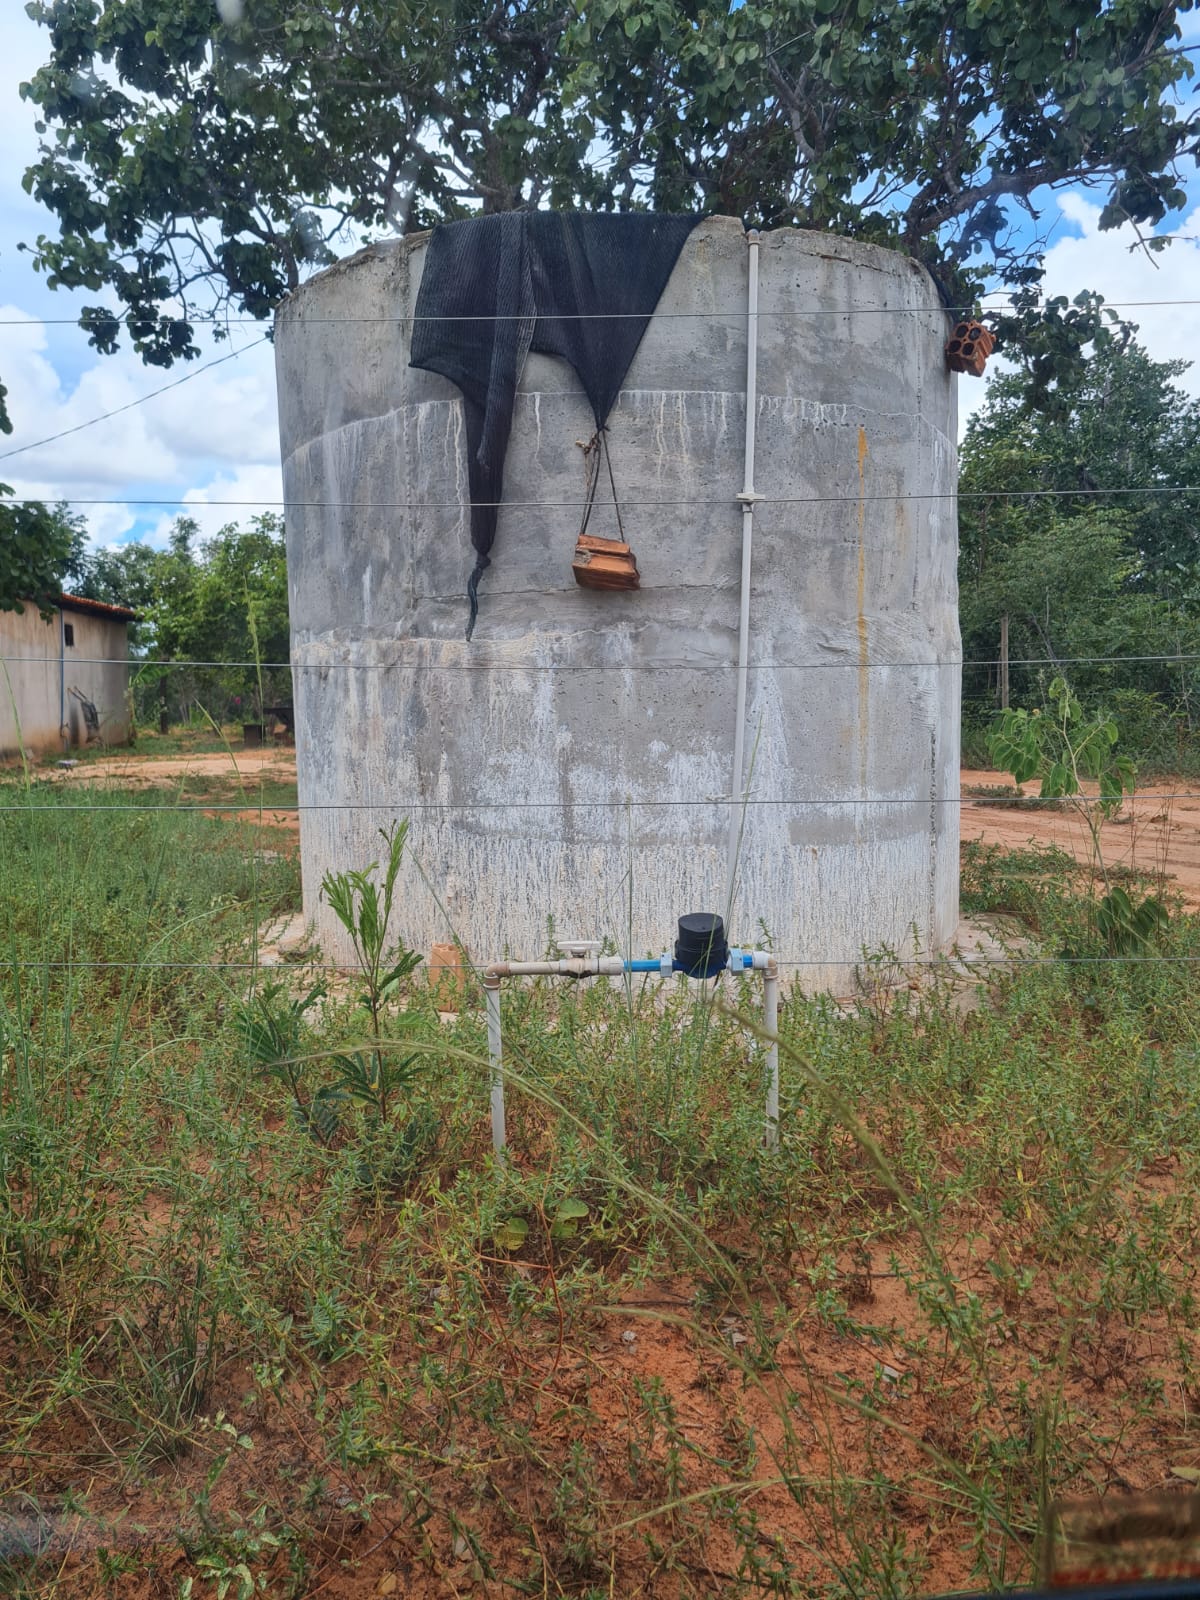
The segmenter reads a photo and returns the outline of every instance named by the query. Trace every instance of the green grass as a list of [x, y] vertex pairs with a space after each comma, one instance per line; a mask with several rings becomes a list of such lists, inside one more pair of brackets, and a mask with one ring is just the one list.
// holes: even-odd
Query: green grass
[[236, 805], [242, 808], [294, 809], [297, 803], [297, 785], [294, 779], [279, 779], [266, 772], [250, 772], [243, 775], [234, 774], [188, 773], [181, 764], [177, 785], [168, 790], [160, 785], [146, 791], [160, 797], [167, 793], [175, 803], [196, 803], [209, 800], [215, 805]]
[[1066, 810], [1066, 803], [1058, 798], [1043, 798], [1037, 795], [1028, 795], [1010, 785], [967, 784], [963, 786], [962, 793], [966, 798], [987, 800], [991, 807], [1026, 810]]
[[[244, 747], [242, 725], [226, 724], [218, 727], [210, 725], [175, 725], [164, 735], [152, 726], [139, 726], [135, 745], [109, 747], [99, 744], [74, 748], [70, 752], [71, 758], [83, 765], [129, 755], [137, 755], [159, 758], [176, 757], [191, 754], [214, 754], [229, 750], [237, 751]], [[44, 757], [43, 765], [54, 766], [61, 757], [55, 753]]]
[[[390, 1111], [346, 1097], [328, 1128], [313, 1121], [314, 1098], [367, 1037], [355, 984], [341, 981], [296, 1018], [287, 1051], [298, 1087], [257, 1071], [242, 1004], [256, 986], [274, 1016], [318, 974], [273, 997], [250, 970], [254, 927], [298, 903], [295, 864], [255, 855], [255, 829], [139, 805], [137, 794], [0, 789], [0, 1064], [0, 1457], [5, 1506], [59, 1516], [36, 1565], [0, 1527], [0, 1582], [27, 1594], [120, 1594], [133, 1573], [164, 1595], [351, 1593], [456, 1594], [495, 1585], [530, 1594], [898, 1595], [1032, 1577], [1039, 1515], [1051, 1496], [1158, 1483], [1200, 1457], [1192, 1420], [1200, 1394], [1193, 1254], [1200, 1101], [1197, 923], [1177, 917], [1156, 963], [1034, 963], [993, 979], [981, 1007], [964, 1017], [943, 988], [849, 1008], [795, 998], [784, 1006], [782, 1147], [762, 1149], [763, 1056], [751, 1028], [761, 995], [749, 979], [712, 996], [679, 985], [505, 985], [510, 1163], [497, 1169], [488, 1147], [486, 1041], [479, 993], [447, 1024], [417, 975], [378, 1045], [407, 1061]], [[1088, 949], [1074, 866], [1057, 852], [1000, 853], [972, 848], [963, 885], [970, 906], [1018, 915], [1048, 952]], [[82, 1508], [91, 1553], [66, 1555], [62, 1530]]]

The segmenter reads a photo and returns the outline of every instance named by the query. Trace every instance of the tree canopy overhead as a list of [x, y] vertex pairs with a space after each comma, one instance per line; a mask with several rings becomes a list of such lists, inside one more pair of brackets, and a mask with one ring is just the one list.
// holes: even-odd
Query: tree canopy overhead
[[1038, 277], [1036, 225], [1015, 235], [1012, 212], [1050, 184], [1087, 183], [1104, 197], [1104, 224], [1156, 224], [1185, 201], [1178, 173], [1197, 153], [1200, 119], [1176, 104], [1192, 66], [1176, 22], [1193, 0], [1025, 0], [752, 0], [730, 13], [727, 0], [495, 0], [237, 0], [33, 0], [27, 12], [47, 28], [51, 59], [21, 91], [38, 107], [44, 146], [25, 183], [59, 220], [60, 233], [37, 240], [36, 261], [55, 283], [104, 295], [84, 317], [97, 347], [114, 349], [122, 328], [147, 360], [161, 365], [196, 352], [193, 318], [226, 308], [262, 317], [312, 269], [355, 241], [474, 212], [540, 206], [733, 212], [752, 224], [825, 227], [902, 247], [931, 265], [957, 298], [993, 279], [1026, 286]]

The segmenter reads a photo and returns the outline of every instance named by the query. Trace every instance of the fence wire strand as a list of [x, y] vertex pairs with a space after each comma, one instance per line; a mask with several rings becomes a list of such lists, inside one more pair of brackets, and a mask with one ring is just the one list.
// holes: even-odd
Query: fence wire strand
[[[854, 316], [893, 316], [968, 317], [981, 310], [984, 316], [997, 316], [1013, 310], [1010, 299], [991, 304], [1002, 291], [989, 291], [970, 305], [950, 306], [941, 303], [917, 306], [759, 307], [758, 317], [843, 318]], [[414, 313], [397, 313], [388, 315], [354, 316], [295, 316], [297, 326], [358, 325], [408, 326], [420, 322], [447, 323], [498, 323], [524, 320], [523, 314], [499, 314], [495, 313], [418, 315]], [[623, 313], [558, 313], [557, 321], [611, 321], [630, 319], [657, 321], [696, 320], [745, 322], [748, 314], [744, 305], [725, 310], [711, 308], [677, 312]], [[158, 319], [159, 326], [225, 327], [263, 327], [264, 318], [200, 314]], [[1096, 310], [1113, 310], [1191, 307], [1200, 304], [1196, 298], [1101, 301]], [[0, 318], [0, 327], [73, 326], [91, 332], [91, 324], [83, 317], [35, 317]], [[124, 313], [114, 311], [113, 320], [125, 331]], [[1045, 310], [1050, 301], [1033, 309]]]
[[[408, 666], [424, 672], [551, 673], [629, 673], [701, 672], [706, 676], [719, 671], [801, 672], [817, 670], [880, 671], [997, 668], [1004, 664], [1000, 658], [975, 658], [922, 661], [875, 661], [749, 662], [744, 670], [736, 661], [597, 663], [543, 663], [518, 661], [446, 662], [422, 659], [406, 660], [399, 658], [378, 662], [328, 661], [224, 661], [122, 657], [81, 657], [72, 653], [69, 664], [129, 667], [135, 669], [216, 671], [237, 670], [316, 672], [344, 671], [385, 672]], [[1182, 665], [1200, 662], [1200, 653], [1183, 652], [1174, 654], [1112, 656], [1010, 657], [1007, 664], [1012, 667], [1144, 664]], [[462, 640], [417, 638], [398, 642], [420, 652], [443, 645], [460, 649]], [[61, 657], [0, 656], [0, 664], [42, 665], [58, 667]]]
[[[168, 962], [133, 960], [116, 962], [102, 961], [25, 961], [9, 959], [0, 961], [0, 971], [29, 968], [71, 971], [104, 970], [250, 971], [259, 972], [302, 971], [314, 966], [331, 975], [361, 978], [361, 969], [319, 961], [255, 962]], [[779, 970], [838, 967], [902, 971], [927, 968], [968, 975], [975, 966], [985, 971], [999, 964], [995, 955], [955, 954], [953, 947], [938, 957], [909, 958], [891, 954], [804, 960], [775, 960]], [[1190, 965], [1200, 963], [1200, 955], [1156, 955], [1150, 956], [1003, 956], [1004, 969], [1012, 967], [1141, 965], [1166, 964]], [[664, 974], [637, 972], [625, 975], [611, 974], [587, 975], [602, 978], [627, 976], [653, 981]], [[481, 978], [487, 968], [477, 963], [463, 963], [457, 970]], [[752, 977], [752, 973], [739, 974], [723, 972], [717, 976]]]
[[[725, 808], [787, 808], [961, 806], [995, 807], [1024, 810], [1059, 809], [1068, 802], [1058, 797], [1028, 797], [1012, 794], [977, 796], [941, 796], [926, 794], [886, 797], [775, 797], [717, 796], [694, 799], [647, 800], [618, 797], [606, 800], [505, 801], [367, 801], [276, 803], [259, 802], [252, 792], [240, 803], [196, 801], [163, 803], [111, 802], [44, 804], [34, 802], [0, 805], [0, 814], [99, 812], [173, 812], [202, 814], [260, 812], [265, 816], [353, 811], [388, 814], [533, 811], [559, 811], [698, 810]], [[1138, 791], [1130, 798], [1158, 800], [1200, 800], [1200, 791]], [[1068, 798], [1071, 805], [1104, 805], [1110, 802], [1099, 796], [1073, 795]], [[239, 781], [235, 773], [228, 781]]]
[[[521, 500], [473, 501], [469, 499], [371, 501], [320, 499], [215, 498], [197, 501], [179, 497], [153, 497], [61, 498], [54, 503], [67, 506], [186, 507], [191, 511], [221, 508], [293, 510], [416, 511], [489, 509], [506, 510], [580, 510], [588, 503], [585, 496], [556, 500]], [[1200, 483], [1068, 489], [936, 490], [874, 494], [843, 494], [788, 496], [761, 495], [756, 502], [756, 515], [769, 511], [772, 506], [815, 505], [867, 505], [923, 502], [1012, 501], [1057, 499], [1090, 500], [1111, 496], [1175, 496], [1200, 494]], [[735, 496], [720, 496], [642, 499], [621, 495], [620, 507], [651, 510], [682, 507], [704, 510], [725, 509], [742, 514], [743, 507]], [[44, 505], [45, 496], [5, 496], [6, 505]]]

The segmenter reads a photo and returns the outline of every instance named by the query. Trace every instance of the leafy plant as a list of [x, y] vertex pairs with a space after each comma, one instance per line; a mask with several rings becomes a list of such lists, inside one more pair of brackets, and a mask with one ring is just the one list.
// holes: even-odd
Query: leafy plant
[[309, 1096], [303, 1087], [306, 1017], [328, 992], [324, 982], [313, 985], [303, 996], [291, 998], [284, 983], [277, 980], [266, 983], [238, 1009], [238, 1021], [249, 1056], [261, 1076], [283, 1083], [291, 1095], [297, 1116], [315, 1136], [328, 1143], [337, 1131], [339, 1097], [332, 1086], [322, 1086]]
[[[1047, 710], [1008, 709], [998, 715], [987, 737], [992, 761], [1012, 774], [1018, 784], [1038, 779], [1042, 799], [1062, 798], [1084, 822], [1088, 832], [1091, 875], [1102, 877], [1106, 893], [1088, 906], [1089, 924], [1111, 955], [1135, 955], [1147, 949], [1168, 924], [1168, 912], [1159, 898], [1149, 895], [1136, 903], [1124, 889], [1113, 885], [1103, 857], [1101, 825], [1116, 816], [1126, 795], [1134, 792], [1137, 768], [1129, 757], [1114, 752], [1120, 734], [1115, 719], [1103, 712], [1087, 715], [1065, 679], [1057, 676], [1049, 685]], [[1084, 793], [1085, 779], [1097, 784], [1097, 797]]]
[[499, 1221], [493, 1231], [493, 1242], [501, 1249], [512, 1251], [520, 1249], [528, 1236], [529, 1226], [527, 1220], [518, 1216], [510, 1216]]
[[[321, 892], [349, 935], [364, 985], [356, 1000], [367, 1019], [369, 1036], [366, 1047], [337, 1053], [331, 1058], [335, 1074], [330, 1096], [360, 1105], [379, 1130], [391, 1123], [398, 1101], [408, 1101], [416, 1081], [420, 1052], [397, 1053], [389, 1030], [411, 1026], [409, 1018], [390, 1019], [389, 1010], [399, 996], [402, 986], [424, 959], [403, 945], [391, 942], [390, 931], [397, 882], [408, 832], [407, 819], [379, 831], [387, 849], [380, 882], [376, 880], [380, 863], [341, 873], [326, 872]], [[385, 1158], [387, 1174], [395, 1180], [415, 1166], [436, 1138], [436, 1122], [427, 1106], [411, 1113]]]
[[581, 1223], [589, 1216], [589, 1206], [576, 1196], [566, 1196], [555, 1208], [550, 1224], [550, 1236], [555, 1239], [563, 1239], [575, 1237]]
[[1144, 953], [1169, 926], [1169, 915], [1161, 900], [1151, 895], [1135, 903], [1123, 888], [1117, 886], [1101, 899], [1096, 910], [1096, 928], [1114, 955], [1139, 955]]
[[[321, 1143], [332, 1144], [341, 1130], [345, 1111], [353, 1104], [362, 1108], [376, 1134], [390, 1126], [398, 1103], [411, 1099], [421, 1052], [397, 1053], [392, 1033], [409, 1022], [388, 1016], [404, 982], [420, 964], [422, 956], [388, 939], [397, 881], [407, 834], [407, 822], [380, 831], [388, 850], [381, 883], [376, 881], [379, 865], [326, 876], [321, 890], [350, 936], [364, 985], [355, 1000], [367, 1021], [368, 1041], [363, 1047], [324, 1052], [307, 1037], [307, 1020], [314, 1007], [328, 996], [327, 985], [318, 982], [300, 996], [292, 996], [282, 981], [270, 981], [238, 1009], [238, 1022], [248, 1053], [260, 1074], [283, 1084], [290, 1094], [298, 1118]], [[413, 1169], [436, 1140], [436, 1120], [428, 1107], [418, 1107], [393, 1134], [386, 1158], [387, 1173], [395, 1180]], [[309, 1091], [305, 1083], [306, 1072], [315, 1059], [325, 1062], [333, 1075]], [[364, 1164], [364, 1176], [370, 1176], [370, 1163]]]
[[[388, 849], [381, 890], [373, 876], [380, 870], [377, 862], [363, 870], [324, 874], [321, 893], [350, 937], [365, 986], [357, 1001], [369, 1016], [373, 1046], [369, 1068], [350, 1058], [342, 1058], [348, 1092], [374, 1106], [381, 1118], [387, 1115], [389, 1086], [407, 1086], [408, 1080], [399, 1075], [389, 1084], [380, 1047], [383, 1036], [383, 1010], [397, 997], [402, 982], [414, 972], [423, 958], [408, 948], [389, 945], [389, 929], [394, 903], [395, 887], [407, 838], [408, 824], [406, 819], [379, 831]], [[407, 1063], [392, 1072], [403, 1073]]]
[[[988, 735], [988, 749], [994, 764], [1011, 773], [1018, 785], [1038, 779], [1041, 797], [1067, 799], [1088, 828], [1093, 873], [1098, 871], [1108, 883], [1101, 845], [1101, 824], [1117, 814], [1126, 795], [1134, 791], [1137, 767], [1129, 757], [1114, 752], [1120, 734], [1115, 720], [1102, 711], [1087, 716], [1065, 678], [1056, 676], [1048, 687], [1046, 709], [1008, 709], [998, 714]], [[1097, 783], [1098, 797], [1094, 799], [1084, 792], [1085, 779]]]

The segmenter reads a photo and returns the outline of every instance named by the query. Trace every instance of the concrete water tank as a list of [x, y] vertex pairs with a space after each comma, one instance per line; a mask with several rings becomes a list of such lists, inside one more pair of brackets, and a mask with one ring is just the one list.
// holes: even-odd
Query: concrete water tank
[[[635, 956], [667, 948], [680, 912], [724, 908], [737, 686], [749, 255], [741, 223], [717, 217], [699, 225], [684, 248], [608, 422], [623, 525], [642, 574], [636, 593], [580, 589], [571, 574], [592, 421], [573, 371], [559, 360], [531, 354], [521, 377], [505, 474], [505, 503], [472, 642], [464, 641], [470, 549], [462, 401], [451, 383], [408, 365], [408, 338], [429, 236], [374, 246], [315, 277], [281, 306], [276, 336], [292, 628], [304, 905], [332, 957], [351, 955], [319, 893], [322, 874], [376, 859], [379, 826], [407, 815], [412, 849], [398, 898], [398, 932], [419, 951], [457, 934], [476, 960], [542, 954], [550, 918], [559, 935], [606, 937]], [[749, 776], [729, 932], [746, 945], [767, 934], [786, 971], [807, 987], [847, 991], [864, 948], [928, 954], [954, 939], [958, 913], [959, 634], [956, 616], [956, 384], [945, 363], [946, 319], [927, 273], [904, 256], [820, 233], [780, 230], [760, 239], [757, 437], [745, 743]], [[618, 536], [611, 505], [597, 504], [589, 531]]]

